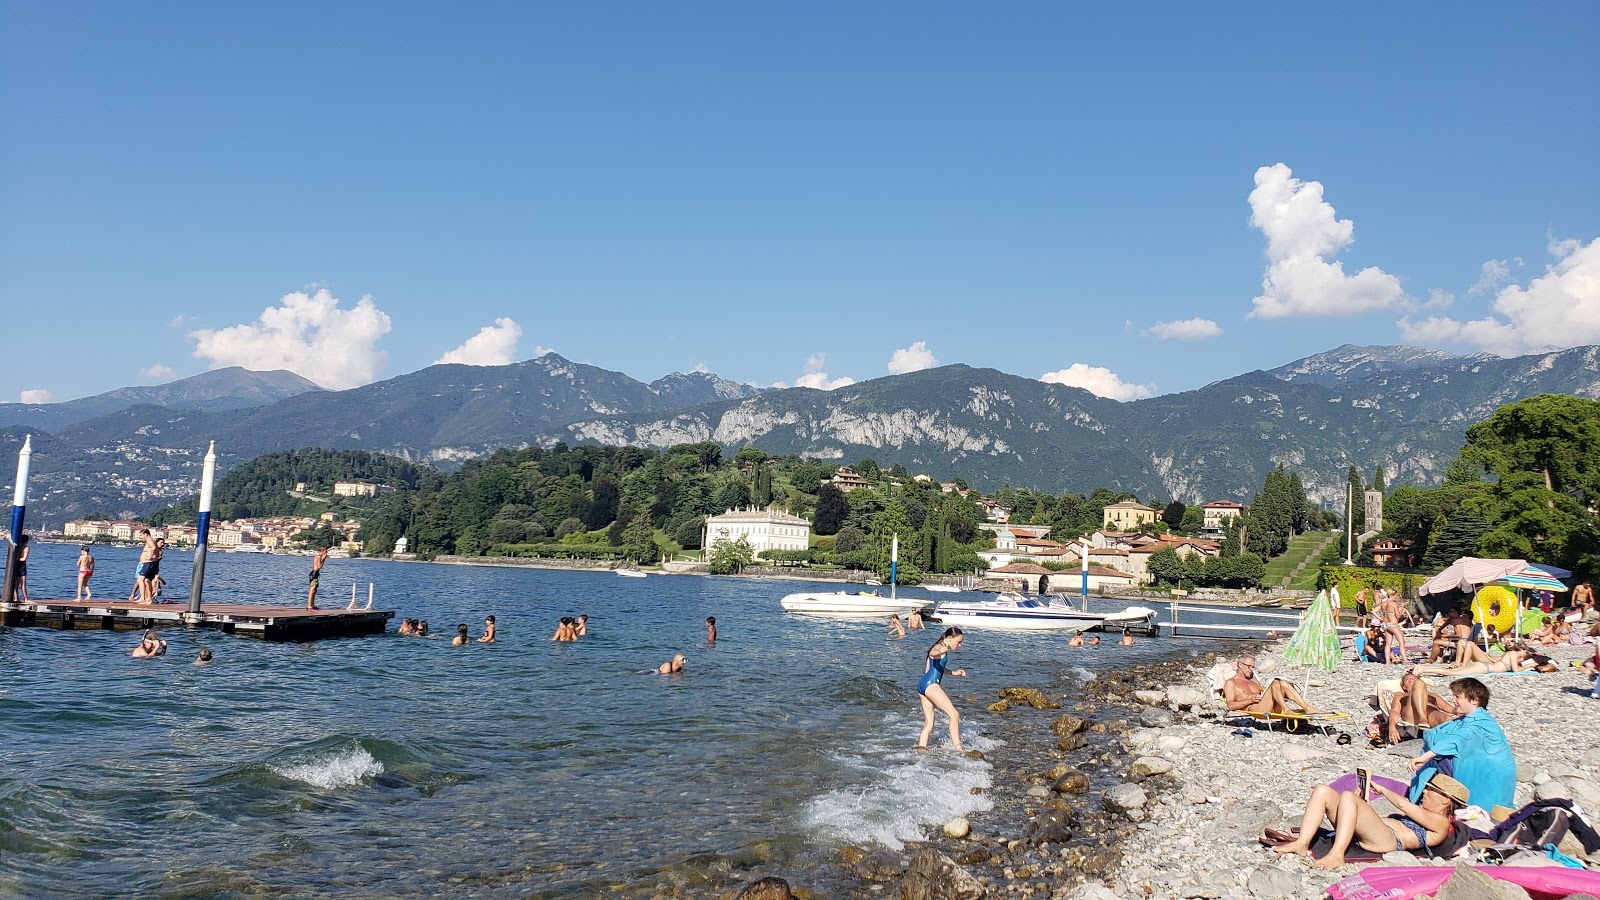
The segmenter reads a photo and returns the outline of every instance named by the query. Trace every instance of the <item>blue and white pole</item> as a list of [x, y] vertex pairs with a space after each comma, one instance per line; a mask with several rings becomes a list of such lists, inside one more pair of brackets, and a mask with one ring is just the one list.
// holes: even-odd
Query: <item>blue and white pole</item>
[[1082, 544], [1081, 565], [1081, 595], [1083, 608], [1086, 612], [1088, 608], [1089, 584], [1089, 539], [1085, 537]]
[[10, 524], [9, 541], [3, 584], [0, 588], [0, 599], [9, 602], [15, 599], [19, 548], [18, 541], [24, 530], [27, 485], [31, 463], [31, 435], [25, 437], [24, 443], [19, 453]]
[[891, 595], [893, 598], [896, 594], [897, 578], [898, 536], [897, 532], [892, 535], [891, 554]]
[[189, 607], [189, 613], [198, 614], [201, 610], [202, 595], [216, 463], [215, 442], [211, 441], [204, 460], [201, 489], [198, 507], [197, 529]]

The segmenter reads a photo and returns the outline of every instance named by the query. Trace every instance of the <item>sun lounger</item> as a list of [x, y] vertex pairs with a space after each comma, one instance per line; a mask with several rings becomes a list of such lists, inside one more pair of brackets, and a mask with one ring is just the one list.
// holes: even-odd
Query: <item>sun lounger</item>
[[1344, 712], [1330, 712], [1314, 714], [1292, 713], [1254, 713], [1246, 711], [1230, 711], [1230, 716], [1250, 719], [1269, 731], [1280, 724], [1287, 733], [1297, 733], [1308, 728], [1331, 727], [1330, 723], [1351, 718], [1349, 714]]

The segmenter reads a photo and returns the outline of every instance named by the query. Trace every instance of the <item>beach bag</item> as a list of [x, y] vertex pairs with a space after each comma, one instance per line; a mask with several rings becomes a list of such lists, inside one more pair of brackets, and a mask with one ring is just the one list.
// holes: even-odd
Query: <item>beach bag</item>
[[1511, 844], [1523, 847], [1542, 848], [1546, 845], [1558, 845], [1570, 830], [1572, 812], [1558, 807], [1543, 807], [1528, 816], [1511, 830], [1499, 837], [1500, 844]]

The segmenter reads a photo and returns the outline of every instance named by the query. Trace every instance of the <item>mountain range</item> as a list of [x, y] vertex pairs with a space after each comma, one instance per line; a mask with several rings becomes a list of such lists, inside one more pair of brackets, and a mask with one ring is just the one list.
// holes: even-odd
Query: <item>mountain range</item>
[[[1056, 492], [1105, 486], [1155, 499], [1248, 501], [1270, 468], [1280, 463], [1300, 471], [1311, 496], [1326, 501], [1342, 500], [1347, 466], [1383, 467], [1388, 483], [1435, 484], [1462, 442], [1465, 429], [1505, 403], [1544, 392], [1600, 397], [1600, 346], [1507, 359], [1487, 355], [1455, 356], [1422, 348], [1346, 346], [1269, 370], [1257, 370], [1189, 391], [1128, 402], [1109, 401], [1081, 389], [959, 364], [876, 379], [832, 391], [754, 388], [703, 372], [675, 373], [651, 383], [551, 354], [501, 367], [438, 365], [348, 391], [323, 391], [289, 373], [233, 373], [239, 392], [111, 393], [39, 408], [27, 425], [50, 433], [35, 438], [33, 506], [52, 523], [92, 511], [141, 512], [196, 489], [200, 456], [213, 438], [224, 466], [270, 451], [312, 446], [368, 449], [449, 468], [504, 446], [588, 442], [660, 447], [703, 440], [849, 463], [866, 457], [988, 490], [1009, 484]], [[0, 418], [0, 452], [21, 442], [23, 424]], [[89, 400], [114, 409], [79, 419]], [[267, 399], [267, 381], [291, 395]]]

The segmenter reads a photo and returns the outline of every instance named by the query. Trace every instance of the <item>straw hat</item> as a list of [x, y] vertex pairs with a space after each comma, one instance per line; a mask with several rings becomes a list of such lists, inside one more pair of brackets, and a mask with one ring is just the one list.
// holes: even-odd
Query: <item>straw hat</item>
[[1469, 790], [1464, 784], [1450, 776], [1439, 773], [1434, 773], [1427, 786], [1434, 788], [1448, 797], [1458, 806], [1466, 806], [1469, 801]]

